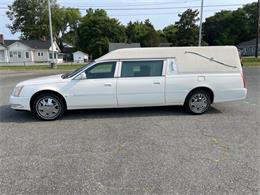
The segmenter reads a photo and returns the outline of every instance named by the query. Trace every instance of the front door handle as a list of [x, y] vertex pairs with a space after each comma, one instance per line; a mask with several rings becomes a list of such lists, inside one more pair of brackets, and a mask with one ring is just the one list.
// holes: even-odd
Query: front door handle
[[104, 86], [112, 86], [112, 83], [105, 83]]
[[160, 84], [160, 82], [155, 82], [152, 84]]

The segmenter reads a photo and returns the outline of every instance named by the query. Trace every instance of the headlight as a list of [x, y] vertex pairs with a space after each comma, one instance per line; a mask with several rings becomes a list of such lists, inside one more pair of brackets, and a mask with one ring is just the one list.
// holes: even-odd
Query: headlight
[[13, 92], [13, 96], [18, 97], [19, 97], [24, 86], [19, 86], [15, 87], [15, 88]]

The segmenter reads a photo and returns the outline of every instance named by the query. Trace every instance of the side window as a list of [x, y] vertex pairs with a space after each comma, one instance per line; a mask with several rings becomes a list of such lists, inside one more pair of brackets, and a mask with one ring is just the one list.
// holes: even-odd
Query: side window
[[116, 62], [103, 62], [105, 63], [100, 63], [93, 66], [89, 68], [85, 71], [87, 79], [92, 79], [109, 78], [114, 78], [114, 74], [116, 65]]
[[126, 61], [122, 62], [121, 78], [122, 77], [144, 77], [161, 76], [162, 74], [163, 64], [163, 60], [156, 60], [152, 61]]

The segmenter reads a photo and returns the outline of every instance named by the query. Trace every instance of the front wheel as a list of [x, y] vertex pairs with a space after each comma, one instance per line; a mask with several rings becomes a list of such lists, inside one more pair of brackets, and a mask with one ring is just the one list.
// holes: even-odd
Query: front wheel
[[62, 116], [65, 110], [65, 106], [62, 100], [57, 96], [53, 94], [42, 94], [35, 98], [32, 109], [33, 113], [39, 118], [43, 120], [55, 120]]
[[210, 96], [208, 92], [203, 90], [196, 90], [192, 92], [191, 92], [186, 99], [185, 103], [185, 107], [190, 113], [195, 114], [202, 114], [207, 111], [210, 106], [211, 102]]

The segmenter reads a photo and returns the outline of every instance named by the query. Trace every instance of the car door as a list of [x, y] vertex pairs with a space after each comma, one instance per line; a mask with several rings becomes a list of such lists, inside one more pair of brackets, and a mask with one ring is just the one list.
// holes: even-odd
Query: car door
[[121, 72], [120, 76], [117, 81], [117, 93], [118, 105], [119, 107], [136, 106], [140, 106], [163, 105], [165, 102], [164, 91], [165, 79], [163, 75], [164, 60], [138, 60], [134, 61], [121, 61]]
[[71, 109], [82, 108], [87, 108], [96, 107], [100, 108], [105, 107], [117, 107], [116, 90], [116, 78], [114, 78], [116, 66], [117, 62], [113, 61], [114, 62], [106, 62], [98, 63], [86, 69], [80, 76], [84, 75], [85, 79], [75, 79], [71, 80], [69, 88], [67, 93], [68, 95], [67, 99], [68, 105]]

